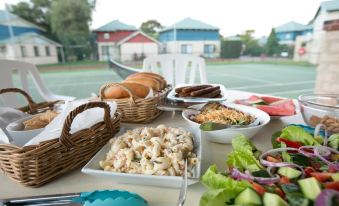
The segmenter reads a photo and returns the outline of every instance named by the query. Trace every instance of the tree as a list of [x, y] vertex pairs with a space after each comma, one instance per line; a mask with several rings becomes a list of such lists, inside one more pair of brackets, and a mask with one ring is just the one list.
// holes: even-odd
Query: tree
[[92, 8], [90, 3], [86, 0], [56, 0], [58, 1], [53, 1], [51, 9], [51, 21], [52, 31], [57, 37], [64, 47], [66, 56], [71, 57], [77, 57], [77, 59], [82, 59], [90, 54], [90, 33], [89, 24], [91, 21], [91, 14]]
[[52, 0], [31, 0], [30, 2], [22, 1], [17, 4], [10, 7], [10, 11], [14, 14], [15, 14], [45, 29], [47, 34], [51, 34], [50, 14], [51, 14], [50, 9], [51, 11]]
[[242, 42], [239, 40], [221, 40], [221, 46], [220, 57], [223, 58], [239, 58], [241, 53], [242, 47]]
[[239, 36], [241, 40], [244, 44], [245, 45], [245, 49], [243, 53], [244, 55], [259, 56], [262, 54], [263, 50], [263, 48], [259, 45], [257, 40], [253, 37], [253, 32], [254, 34], [255, 30], [246, 30], [243, 34], [239, 35]]
[[163, 27], [158, 21], [154, 20], [149, 20], [147, 21], [142, 23], [140, 27], [140, 30], [149, 35], [155, 38], [157, 37], [159, 30], [163, 28]]
[[278, 53], [279, 48], [279, 44], [278, 39], [276, 35], [275, 30], [273, 27], [269, 36], [266, 44], [265, 49], [266, 54], [270, 56], [277, 55]]

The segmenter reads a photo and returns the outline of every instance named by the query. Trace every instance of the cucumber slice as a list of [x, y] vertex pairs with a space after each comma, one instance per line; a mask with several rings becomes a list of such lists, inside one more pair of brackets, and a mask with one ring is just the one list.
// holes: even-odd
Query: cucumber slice
[[314, 201], [321, 192], [321, 189], [319, 184], [317, 180], [313, 177], [304, 179], [298, 181], [298, 185], [299, 184], [302, 191], [305, 197]]
[[247, 188], [243, 191], [236, 197], [235, 202], [236, 205], [261, 205], [261, 199], [259, 195], [256, 192], [249, 188]]
[[265, 206], [288, 206], [287, 202], [282, 199], [279, 195], [271, 193], [266, 192], [264, 195], [263, 199], [264, 205]]
[[339, 181], [339, 173], [336, 173], [332, 175], [331, 178], [335, 181]]
[[293, 168], [289, 167], [282, 167], [278, 169], [278, 174], [279, 174], [286, 177], [290, 179], [298, 178], [302, 173], [302, 172]]

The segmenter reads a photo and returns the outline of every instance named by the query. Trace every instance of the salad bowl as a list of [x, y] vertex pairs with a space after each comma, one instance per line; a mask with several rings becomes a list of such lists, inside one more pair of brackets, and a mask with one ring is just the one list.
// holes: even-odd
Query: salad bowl
[[[268, 124], [270, 120], [270, 116], [265, 112], [253, 107], [237, 104], [225, 102], [220, 103], [228, 108], [232, 108], [250, 115], [256, 119], [252, 123], [246, 126], [245, 125], [235, 126], [231, 126], [227, 128], [210, 131], [201, 130], [202, 134], [202, 138], [205, 138], [212, 142], [221, 143], [231, 143], [232, 139], [236, 136], [241, 134], [251, 138], [267, 124]], [[190, 126], [195, 129], [199, 129], [201, 124], [196, 122], [191, 119], [191, 116], [198, 114], [205, 104], [199, 104], [192, 106], [188, 109], [183, 111], [182, 114], [183, 118], [187, 121]]]

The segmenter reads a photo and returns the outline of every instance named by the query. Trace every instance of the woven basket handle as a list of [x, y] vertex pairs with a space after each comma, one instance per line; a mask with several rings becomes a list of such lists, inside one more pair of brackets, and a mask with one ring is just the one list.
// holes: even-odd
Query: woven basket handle
[[36, 108], [35, 107], [36, 104], [28, 93], [23, 90], [22, 90], [18, 88], [4, 88], [6, 89], [1, 89], [0, 92], [0, 96], [1, 94], [10, 93], [18, 93], [23, 95], [28, 103], [28, 106], [30, 110], [30, 114], [31, 113], [35, 112]]
[[88, 109], [99, 107], [104, 109], [104, 121], [106, 125], [107, 129], [107, 133], [108, 131], [113, 137], [113, 126], [111, 121], [110, 112], [110, 108], [108, 104], [104, 102], [90, 102], [86, 104], [84, 104], [76, 108], [72, 111], [70, 113], [65, 120], [61, 136], [59, 140], [65, 147], [69, 148], [77, 145], [72, 141], [70, 131], [72, 123], [75, 117], [79, 114]]
[[115, 86], [117, 86], [121, 88], [126, 91], [129, 95], [130, 96], [129, 99], [132, 104], [135, 104], [135, 99], [140, 98], [134, 94], [129, 88], [121, 84], [117, 83], [110, 83], [103, 85], [100, 89], [100, 99], [103, 100], [104, 96], [104, 91], [108, 88]]

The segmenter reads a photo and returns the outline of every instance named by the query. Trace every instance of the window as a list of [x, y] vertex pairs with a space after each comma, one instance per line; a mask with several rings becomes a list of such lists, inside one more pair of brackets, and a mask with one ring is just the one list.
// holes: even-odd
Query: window
[[210, 54], [215, 53], [216, 48], [215, 45], [211, 44], [208, 44], [204, 45], [204, 54]]
[[108, 33], [104, 33], [104, 39], [109, 39], [110, 38], [110, 34]]
[[192, 45], [186, 44], [182, 44], [181, 47], [181, 53], [186, 54], [192, 54]]
[[49, 46], [46, 46], [45, 49], [46, 56], [50, 56], [50, 50]]
[[108, 56], [109, 54], [109, 46], [103, 46], [101, 47], [102, 53], [103, 56]]
[[7, 52], [6, 47], [7, 46], [3, 45], [1, 46], [0, 47], [0, 53], [5, 54]]
[[290, 39], [291, 38], [291, 34], [289, 33], [288, 32], [285, 36], [285, 39]]
[[39, 50], [38, 46], [34, 46], [34, 55], [37, 56], [41, 56], [39, 54]]
[[27, 51], [25, 46], [20, 46], [21, 54], [22, 57], [27, 57]]

